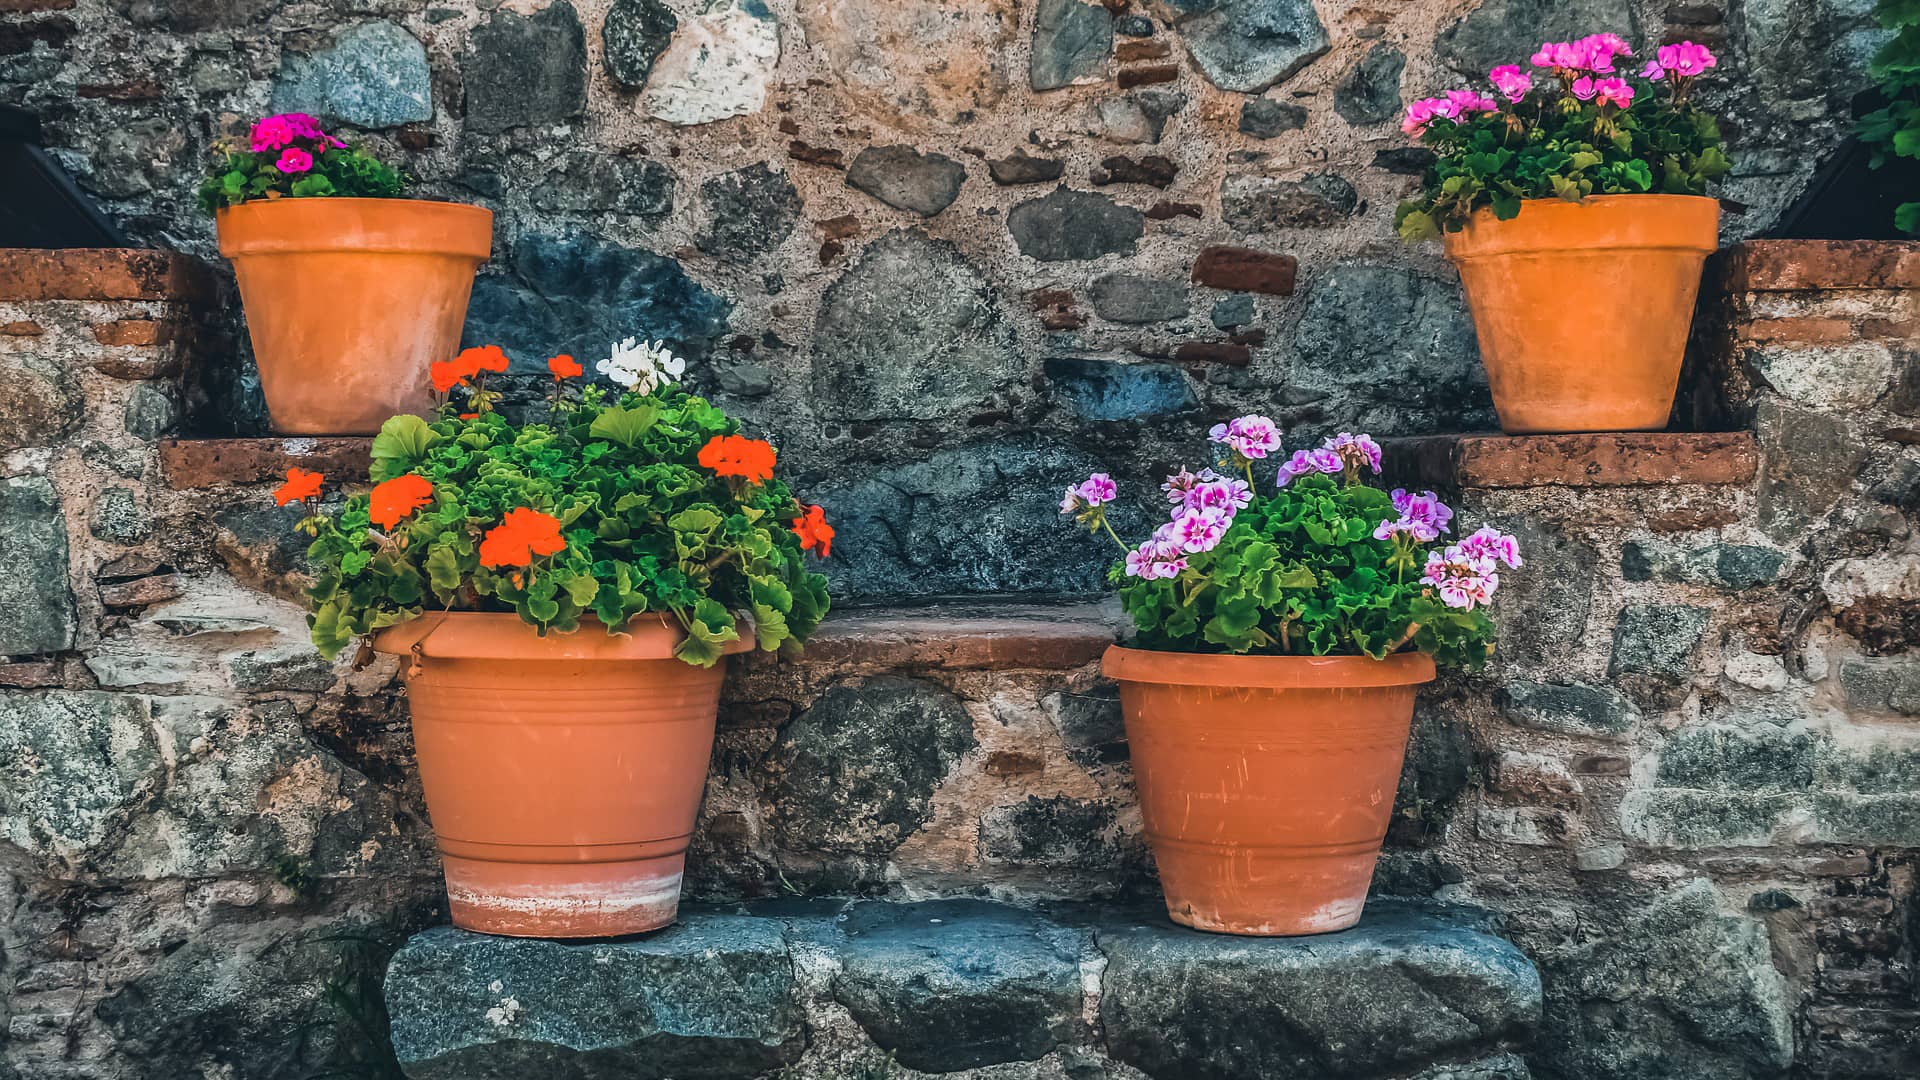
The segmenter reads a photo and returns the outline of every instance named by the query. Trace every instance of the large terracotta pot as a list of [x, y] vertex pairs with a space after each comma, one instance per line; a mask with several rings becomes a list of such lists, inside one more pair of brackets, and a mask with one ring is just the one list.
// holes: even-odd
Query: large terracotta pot
[[389, 416], [430, 410], [429, 365], [457, 352], [475, 273], [491, 252], [492, 213], [481, 207], [423, 200], [315, 197], [250, 202], [218, 211], [216, 222], [220, 252], [233, 263], [271, 421], [278, 433], [310, 435], [374, 433]]
[[1430, 657], [1403, 653], [1379, 662], [1365, 657], [1257, 657], [1153, 652], [1113, 646], [1104, 656], [1105, 673], [1119, 682], [1129, 746], [1147, 838], [1155, 857], [1169, 914], [1174, 921], [1203, 930], [1265, 936], [1314, 934], [1344, 929], [1358, 922], [1389, 821], [1409, 733], [1416, 688], [1436, 676]]
[[1705, 258], [1717, 248], [1718, 202], [1706, 197], [1663, 195], [1594, 196], [1581, 204], [1555, 199], [1525, 201], [1517, 218], [1500, 222], [1488, 211], [1477, 212], [1463, 230], [1446, 235], [1446, 253], [1460, 270], [1502, 429], [1513, 434], [1664, 429], [1671, 411]]
[[[467, 929], [510, 936], [597, 937], [641, 932], [670, 924], [676, 917], [684, 857], [703, 794], [725, 663], [704, 670], [671, 658], [682, 631], [664, 619], [643, 616], [617, 638], [590, 621], [575, 633], [540, 636], [514, 614], [433, 613], [378, 633], [375, 649], [400, 656], [406, 676], [417, 758], [429, 813], [443, 859], [453, 923]], [[744, 639], [727, 647], [730, 654], [752, 647]]]

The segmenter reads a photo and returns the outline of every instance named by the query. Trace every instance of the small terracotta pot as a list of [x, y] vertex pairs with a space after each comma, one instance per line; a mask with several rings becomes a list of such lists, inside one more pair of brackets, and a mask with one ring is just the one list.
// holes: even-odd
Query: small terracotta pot
[[[540, 635], [513, 614], [435, 613], [386, 629], [374, 637], [375, 650], [400, 656], [406, 676], [417, 757], [429, 813], [443, 859], [453, 923], [462, 928], [500, 935], [569, 938], [625, 935], [667, 926], [676, 918], [684, 858], [704, 790], [725, 664], [702, 669], [671, 658], [682, 631], [662, 618], [640, 617], [623, 636], [608, 636], [597, 622], [587, 622], [577, 633]], [[729, 654], [752, 648], [750, 639], [728, 645]]]
[[1435, 678], [1434, 662], [1423, 654], [1398, 654], [1380, 662], [1364, 657], [1260, 657], [1154, 652], [1113, 646], [1104, 656], [1104, 671], [1119, 684], [1136, 786], [1170, 918], [1196, 929], [1264, 937], [1340, 931], [1358, 922], [1389, 821], [1409, 733], [1416, 687]]
[[491, 252], [492, 213], [482, 207], [422, 200], [314, 197], [251, 202], [218, 211], [216, 223], [220, 252], [233, 263], [272, 425], [280, 434], [372, 434], [391, 415], [430, 410], [429, 365], [457, 352], [475, 273]]
[[1477, 212], [1462, 231], [1445, 236], [1446, 253], [1459, 268], [1502, 429], [1513, 434], [1665, 429], [1671, 413], [1704, 261], [1717, 247], [1719, 204], [1711, 198], [1668, 195], [1595, 196], [1580, 204], [1557, 199], [1527, 200], [1516, 218], [1500, 222], [1488, 211]]

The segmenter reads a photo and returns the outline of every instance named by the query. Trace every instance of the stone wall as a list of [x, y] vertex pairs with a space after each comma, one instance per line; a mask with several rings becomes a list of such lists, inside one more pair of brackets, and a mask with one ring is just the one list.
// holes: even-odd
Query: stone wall
[[[935, 593], [1079, 591], [1099, 582], [1093, 552], [1028, 540], [1052, 515], [1044, 491], [1094, 466], [1129, 475], [1192, 451], [1201, 418], [1258, 410], [1308, 432], [1353, 427], [1385, 436], [1482, 429], [1492, 419], [1456, 281], [1434, 248], [1407, 250], [1391, 237], [1390, 216], [1423, 164], [1396, 127], [1401, 103], [1528, 53], [1541, 38], [1620, 28], [1642, 43], [1691, 37], [1724, 56], [1709, 100], [1724, 111], [1740, 168], [1728, 182], [1730, 239], [1764, 231], [1841, 136], [1873, 42], [1867, 0], [1394, 0], [1028, 0], [457, 0], [10, 0], [0, 6], [0, 88], [43, 118], [52, 152], [138, 241], [213, 256], [211, 229], [190, 201], [208, 146], [265, 110], [306, 109], [348, 126], [418, 178], [423, 195], [482, 203], [497, 211], [496, 256], [475, 293], [469, 338], [501, 342], [532, 372], [555, 350], [592, 358], [625, 334], [663, 338], [698, 359], [696, 382], [779, 442], [800, 481], [842, 520], [841, 594], [885, 598]], [[195, 433], [258, 432], [263, 419], [242, 350], [190, 396]]]

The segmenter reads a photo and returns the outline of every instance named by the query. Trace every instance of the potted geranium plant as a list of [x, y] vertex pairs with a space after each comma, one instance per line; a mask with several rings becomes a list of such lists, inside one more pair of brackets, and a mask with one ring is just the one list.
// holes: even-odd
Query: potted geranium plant
[[1204, 930], [1253, 935], [1297, 935], [1342, 930], [1358, 921], [1387, 824], [1408, 738], [1415, 690], [1435, 676], [1436, 664], [1475, 669], [1492, 650], [1493, 627], [1484, 607], [1499, 585], [1500, 568], [1521, 565], [1515, 540], [1488, 528], [1447, 544], [1454, 514], [1430, 492], [1382, 491], [1362, 481], [1380, 469], [1380, 448], [1368, 436], [1343, 434], [1280, 462], [1272, 489], [1256, 470], [1282, 453], [1279, 431], [1267, 417], [1245, 416], [1212, 429], [1219, 469], [1175, 473], [1162, 485], [1172, 514], [1145, 542], [1132, 547], [1114, 535], [1106, 513], [1119, 492], [1110, 477], [1100, 473], [1067, 490], [1061, 512], [1112, 537], [1125, 553], [1109, 574], [1136, 631], [1131, 643], [1108, 649], [1103, 670], [1119, 683], [1136, 786], [1169, 913], [1175, 921]]
[[245, 140], [216, 146], [214, 165], [199, 189], [201, 205], [215, 217], [220, 252], [232, 262], [273, 428], [287, 434], [371, 434], [394, 412], [428, 413], [427, 367], [457, 350], [476, 271], [491, 253], [492, 213], [481, 207], [404, 197], [405, 177], [375, 156], [326, 132], [312, 115], [290, 113], [258, 119]]
[[774, 474], [777, 453], [769, 443], [744, 436], [722, 410], [670, 381], [680, 362], [658, 346], [624, 343], [600, 369], [626, 389], [573, 388], [583, 368], [569, 356], [553, 357], [549, 421], [515, 424], [499, 413], [485, 379], [508, 365], [500, 348], [476, 348], [434, 365], [437, 417], [394, 416], [373, 442], [372, 487], [329, 515], [317, 509], [322, 477], [294, 469], [277, 500], [302, 503], [316, 581], [310, 591], [312, 641], [328, 657], [366, 636], [372, 651], [402, 658], [422, 782], [440, 849], [455, 925], [491, 933], [551, 937], [609, 936], [654, 929], [675, 918], [684, 856], [703, 791], [726, 655], [751, 649], [796, 650], [828, 611], [825, 578], [805, 568], [806, 553], [828, 556], [834, 532], [820, 508], [802, 505]]
[[1492, 96], [1462, 89], [1411, 105], [1402, 128], [1437, 152], [1419, 195], [1398, 207], [1396, 226], [1408, 241], [1444, 235], [1446, 250], [1462, 277], [1501, 426], [1509, 433], [1663, 429], [1669, 419], [1704, 260], [1717, 246], [1719, 206], [1704, 195], [1709, 182], [1729, 171], [1717, 121], [1693, 104], [1694, 83], [1717, 62], [1710, 49], [1691, 42], [1665, 45], [1633, 75], [1632, 50], [1617, 34], [1597, 34], [1577, 41], [1544, 44], [1526, 68], [1505, 64], [1489, 72]]

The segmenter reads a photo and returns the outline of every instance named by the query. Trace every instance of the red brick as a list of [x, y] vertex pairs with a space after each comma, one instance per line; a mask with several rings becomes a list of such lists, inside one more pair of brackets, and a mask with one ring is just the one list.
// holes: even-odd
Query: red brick
[[1124, 68], [1119, 72], [1117, 80], [1118, 86], [1124, 90], [1144, 86], [1172, 82], [1178, 78], [1179, 68], [1172, 63]]
[[1531, 436], [1438, 436], [1389, 440], [1387, 459], [1392, 482], [1423, 486], [1458, 488], [1586, 487], [1745, 484], [1754, 478], [1759, 456], [1750, 432], [1726, 433], [1611, 433]]
[[177, 598], [181, 593], [180, 581], [175, 575], [167, 574], [104, 585], [100, 589], [102, 604], [108, 608], [143, 608]]
[[0, 249], [0, 301], [91, 300], [152, 300], [204, 303], [211, 301], [215, 293], [214, 278], [205, 266], [192, 258], [174, 252], [143, 249]]
[[162, 86], [152, 79], [137, 79], [118, 83], [82, 84], [75, 89], [78, 97], [121, 103], [146, 102], [158, 100], [165, 95]]
[[164, 344], [172, 340], [173, 328], [171, 324], [147, 319], [124, 319], [94, 325], [93, 332], [101, 344], [112, 346], [152, 346]]
[[832, 148], [817, 147], [795, 139], [789, 145], [788, 156], [794, 160], [839, 169], [844, 167], [843, 153], [838, 149]]
[[197, 489], [226, 484], [247, 484], [282, 479], [291, 466], [324, 473], [331, 486], [364, 482], [370, 463], [370, 438], [272, 438], [256, 439], [170, 440], [160, 443], [160, 456], [168, 485], [175, 490]]
[[1028, 752], [997, 750], [989, 753], [984, 765], [984, 771], [990, 775], [1009, 776], [1038, 774], [1044, 771], [1044, 759]]
[[1251, 362], [1251, 349], [1248, 345], [1232, 341], [1184, 342], [1176, 349], [1174, 359], [1184, 363], [1212, 363], [1243, 367]]
[[1737, 336], [1745, 340], [1760, 342], [1836, 342], [1849, 340], [1855, 336], [1855, 330], [1850, 320], [1842, 318], [1803, 317], [1753, 320], [1736, 327]]
[[860, 226], [859, 216], [850, 214], [816, 222], [816, 226], [827, 239], [841, 240], [850, 238], [858, 234]]
[[1297, 260], [1291, 255], [1274, 254], [1241, 247], [1217, 245], [1204, 248], [1199, 254], [1192, 270], [1192, 281], [1203, 286], [1233, 291], [1253, 292], [1284, 296], [1293, 294], [1297, 273]]
[[1169, 220], [1174, 217], [1183, 216], [1200, 220], [1203, 208], [1196, 204], [1180, 202], [1160, 201], [1146, 211], [1144, 216], [1151, 220]]
[[0, 324], [0, 336], [38, 336], [44, 333], [43, 329], [38, 323], [31, 320], [22, 320]]
[[805, 645], [805, 662], [810, 666], [841, 666], [865, 671], [936, 670], [1072, 670], [1094, 662], [1115, 639], [1115, 627], [1098, 604], [1047, 605], [1034, 603], [957, 605], [950, 607], [837, 611]]
[[0, 686], [15, 688], [31, 688], [54, 687], [62, 684], [58, 662], [50, 660], [35, 660], [0, 664]]
[[1920, 241], [1753, 240], [1729, 248], [1714, 256], [1715, 271], [1726, 289], [1735, 292], [1866, 289], [1909, 289], [1920, 287]]
[[1115, 53], [1116, 59], [1123, 64], [1166, 58], [1172, 53], [1170, 43], [1160, 39], [1137, 39], [1121, 42], [1116, 46]]
[[178, 374], [183, 368], [181, 354], [176, 350], [143, 350], [132, 352], [117, 352], [94, 357], [91, 362], [94, 369], [110, 377], [127, 381], [144, 381], [171, 377]]

